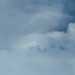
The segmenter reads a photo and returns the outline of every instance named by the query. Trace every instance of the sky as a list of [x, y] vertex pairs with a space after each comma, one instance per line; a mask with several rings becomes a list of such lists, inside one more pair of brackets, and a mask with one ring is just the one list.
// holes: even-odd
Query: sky
[[75, 1], [73, 0], [0, 0], [0, 75], [75, 75]]

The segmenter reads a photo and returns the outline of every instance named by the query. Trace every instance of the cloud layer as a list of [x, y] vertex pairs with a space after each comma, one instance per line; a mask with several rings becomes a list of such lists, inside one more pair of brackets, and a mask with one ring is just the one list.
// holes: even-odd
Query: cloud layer
[[30, 0], [0, 0], [0, 75], [39, 75], [75, 75], [75, 18], [75, 1], [69, 0]]

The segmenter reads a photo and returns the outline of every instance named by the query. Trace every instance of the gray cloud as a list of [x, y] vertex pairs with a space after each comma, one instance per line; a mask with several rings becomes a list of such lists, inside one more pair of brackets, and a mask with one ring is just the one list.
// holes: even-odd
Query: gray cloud
[[75, 60], [74, 62], [75, 56], [75, 23], [73, 22], [75, 22], [74, 18], [75, 18], [74, 12], [75, 14], [75, 9], [74, 7], [75, 1], [69, 0], [0, 0], [0, 75], [39, 75], [74, 75], [75, 73]]

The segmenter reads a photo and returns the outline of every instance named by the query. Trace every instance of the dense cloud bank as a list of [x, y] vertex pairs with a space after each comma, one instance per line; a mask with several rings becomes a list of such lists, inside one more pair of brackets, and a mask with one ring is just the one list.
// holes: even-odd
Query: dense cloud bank
[[0, 75], [75, 75], [75, 1], [73, 0], [0, 0]]
[[74, 75], [75, 73], [75, 60], [74, 62], [75, 56], [75, 34], [74, 36], [75, 32], [75, 24], [71, 24], [73, 23], [69, 24], [68, 29], [66, 33], [64, 32], [55, 31], [47, 33], [48, 34], [36, 34], [38, 33], [30, 34], [26, 35], [28, 36], [20, 37], [20, 38], [13, 41], [10, 46], [10, 50], [9, 51], [7, 50], [0, 50], [0, 75], [29, 75], [47, 75], [45, 74], [50, 75], [50, 74], [53, 75]]

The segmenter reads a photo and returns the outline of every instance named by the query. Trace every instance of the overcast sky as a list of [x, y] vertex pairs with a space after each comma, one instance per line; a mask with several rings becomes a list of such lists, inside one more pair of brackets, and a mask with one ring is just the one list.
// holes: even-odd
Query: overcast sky
[[75, 75], [75, 1], [73, 0], [0, 0], [0, 75]]

